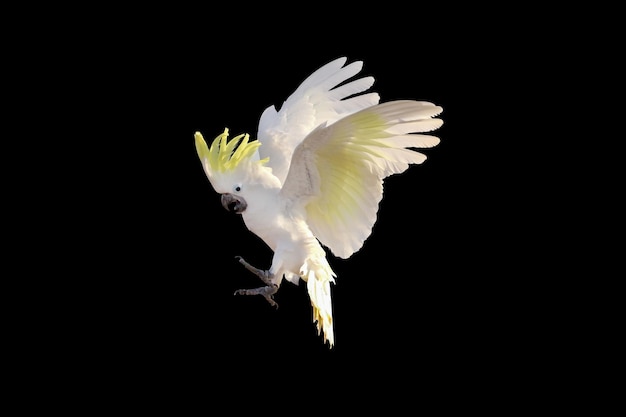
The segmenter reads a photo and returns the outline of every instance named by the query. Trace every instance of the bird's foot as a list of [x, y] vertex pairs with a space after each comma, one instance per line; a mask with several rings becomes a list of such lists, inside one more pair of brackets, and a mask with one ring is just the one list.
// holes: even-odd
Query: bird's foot
[[240, 256], [235, 256], [236, 260], [240, 262], [244, 267], [256, 275], [268, 286], [276, 285], [272, 281], [273, 275], [267, 270], [262, 270], [255, 267], [251, 265], [247, 262]]
[[262, 295], [270, 304], [276, 308], [278, 308], [278, 304], [274, 301], [272, 297], [278, 291], [278, 286], [274, 284], [270, 285], [253, 289], [240, 289], [235, 291], [234, 295]]
[[240, 256], [236, 256], [236, 258], [243, 266], [261, 279], [267, 286], [253, 289], [242, 289], [235, 291], [234, 295], [261, 295], [274, 307], [278, 308], [278, 304], [273, 300], [273, 296], [278, 290], [278, 285], [273, 282], [274, 275], [267, 270], [262, 270], [251, 265]]

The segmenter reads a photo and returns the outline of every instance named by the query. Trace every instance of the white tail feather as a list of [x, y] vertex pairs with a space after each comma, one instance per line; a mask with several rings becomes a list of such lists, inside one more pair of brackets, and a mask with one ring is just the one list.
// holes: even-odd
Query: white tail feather
[[329, 343], [331, 348], [334, 344], [333, 316], [332, 311], [331, 282], [334, 282], [335, 275], [330, 266], [324, 257], [316, 257], [314, 258], [309, 258], [301, 268], [301, 276], [307, 283], [307, 288], [311, 302], [313, 313], [313, 320], [316, 324], [318, 334], [323, 333], [324, 341]]

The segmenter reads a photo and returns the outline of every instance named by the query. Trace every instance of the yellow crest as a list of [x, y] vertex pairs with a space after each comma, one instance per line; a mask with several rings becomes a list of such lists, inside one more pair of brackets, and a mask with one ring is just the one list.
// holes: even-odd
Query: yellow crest
[[[258, 140], [250, 142], [248, 134], [241, 134], [228, 141], [228, 128], [225, 128], [223, 133], [216, 137], [209, 148], [200, 132], [195, 132], [195, 142], [197, 151], [200, 158], [204, 163], [206, 169], [214, 173], [218, 172], [222, 173], [235, 170], [243, 161], [247, 160], [255, 154], [255, 152], [261, 144]], [[258, 161], [261, 165], [265, 163], [270, 159], [266, 158]]]

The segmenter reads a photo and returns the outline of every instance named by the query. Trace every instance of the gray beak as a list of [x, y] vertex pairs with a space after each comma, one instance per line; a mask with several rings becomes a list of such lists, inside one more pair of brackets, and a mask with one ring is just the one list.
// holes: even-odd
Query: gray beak
[[247, 203], [243, 198], [229, 193], [226, 193], [221, 195], [221, 203], [224, 208], [229, 211], [233, 211], [238, 214], [240, 214], [247, 209]]

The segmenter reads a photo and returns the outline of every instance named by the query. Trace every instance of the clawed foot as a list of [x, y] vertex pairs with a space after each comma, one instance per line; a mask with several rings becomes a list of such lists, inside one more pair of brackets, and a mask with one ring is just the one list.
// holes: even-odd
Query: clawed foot
[[273, 295], [278, 291], [278, 286], [272, 284], [271, 286], [267, 286], [253, 289], [240, 289], [235, 291], [234, 295], [262, 295], [270, 304], [276, 308], [278, 308], [278, 304], [272, 299]]
[[262, 270], [254, 267], [247, 262], [240, 256], [235, 256], [236, 260], [240, 262], [244, 267], [259, 277], [267, 286], [253, 289], [242, 289], [235, 291], [234, 295], [262, 295], [270, 304], [276, 308], [278, 308], [278, 304], [274, 301], [272, 297], [278, 290], [278, 286], [272, 282], [273, 275], [267, 270]]
[[274, 275], [270, 273], [269, 270], [262, 270], [254, 267], [247, 262], [240, 256], [236, 256], [235, 259], [241, 263], [244, 267], [256, 275], [268, 286], [273, 285], [272, 279]]

